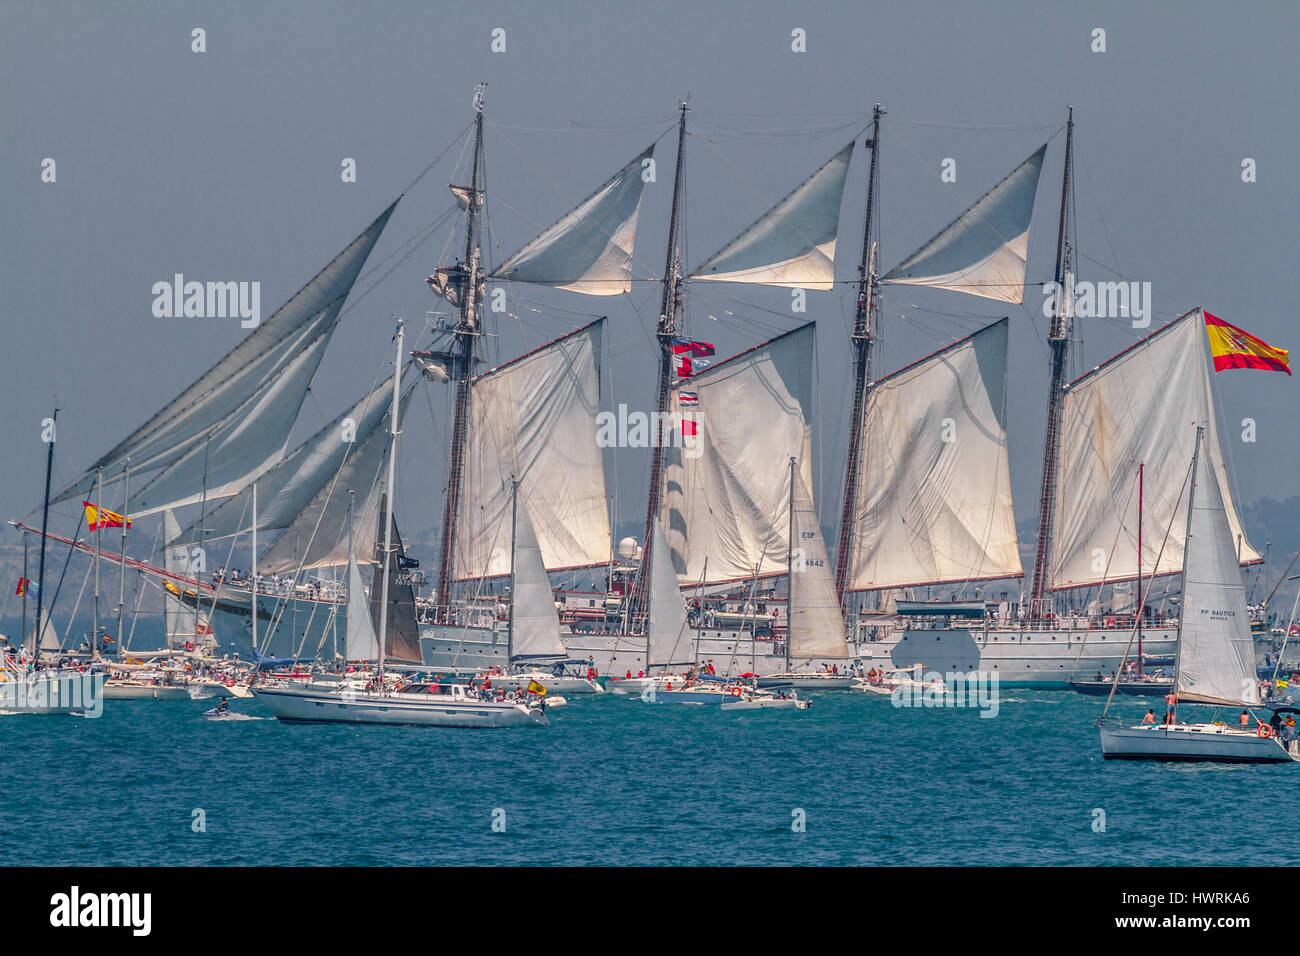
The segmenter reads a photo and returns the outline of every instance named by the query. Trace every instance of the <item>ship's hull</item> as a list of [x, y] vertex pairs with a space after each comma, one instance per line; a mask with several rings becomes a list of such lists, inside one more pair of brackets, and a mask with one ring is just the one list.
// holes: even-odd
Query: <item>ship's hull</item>
[[[958, 627], [938, 629], [895, 629], [880, 641], [849, 645], [855, 657], [847, 663], [860, 666], [864, 671], [876, 666], [895, 671], [921, 664], [926, 671], [997, 673], [1000, 686], [1028, 686], [1065, 689], [1073, 679], [1115, 672], [1121, 667], [1127, 648], [1133, 657], [1137, 646], [1129, 647], [1132, 631], [1126, 628], [1100, 629], [991, 629]], [[695, 661], [712, 660], [719, 675], [727, 676], [750, 672], [765, 678], [789, 672], [783, 643], [735, 631], [706, 629], [697, 631]], [[473, 627], [427, 625], [422, 629], [421, 646], [426, 666], [450, 668], [504, 665], [508, 656], [505, 632]], [[591, 658], [602, 675], [638, 674], [646, 669], [644, 638], [586, 633], [564, 635], [570, 655], [576, 658]], [[1157, 628], [1143, 631], [1143, 654], [1172, 655], [1176, 648], [1177, 628]], [[824, 663], [845, 668], [845, 660], [797, 662], [798, 669], [817, 670]]]
[[[1124, 628], [1106, 629], [1002, 629], [960, 628], [896, 630], [881, 641], [858, 644], [859, 660], [866, 669], [882, 666], [891, 671], [921, 664], [927, 673], [967, 673], [974, 671], [997, 675], [1000, 687], [1026, 686], [1065, 689], [1071, 680], [1119, 671], [1126, 653], [1135, 658], [1137, 646], [1129, 647], [1132, 631]], [[1171, 627], [1143, 631], [1143, 653], [1174, 654], [1178, 629]]]
[[103, 688], [104, 698], [110, 700], [191, 700], [191, 695], [184, 685], [154, 685], [108, 681]]
[[1234, 730], [1221, 725], [1197, 724], [1166, 726], [1153, 725], [1125, 728], [1102, 727], [1101, 732], [1102, 753], [1105, 759], [1155, 760], [1160, 761], [1245, 763], [1270, 763], [1287, 762], [1294, 759], [1275, 737], [1261, 737], [1256, 734]]
[[1085, 680], [1087, 681], [1071, 681], [1069, 686], [1077, 692], [1092, 696], [1110, 696], [1113, 688], [1115, 694], [1119, 695], [1145, 697], [1162, 697], [1170, 693], [1173, 687], [1172, 681], [1121, 681], [1116, 687], [1112, 681]]
[[101, 713], [104, 698], [103, 689], [108, 675], [77, 672], [30, 676], [7, 676], [6, 680], [0, 682], [0, 714], [72, 714], [97, 716]]
[[547, 724], [543, 709], [503, 703], [450, 699], [404, 698], [400, 694], [387, 696], [351, 695], [347, 697], [336, 691], [318, 691], [305, 688], [256, 688], [253, 693], [280, 721], [292, 723], [332, 723], [431, 726], [457, 728], [490, 728]]

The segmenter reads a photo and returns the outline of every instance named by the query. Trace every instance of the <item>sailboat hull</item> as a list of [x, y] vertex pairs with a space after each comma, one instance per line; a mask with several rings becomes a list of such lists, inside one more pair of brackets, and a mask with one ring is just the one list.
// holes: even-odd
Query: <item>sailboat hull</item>
[[109, 681], [103, 688], [104, 699], [115, 700], [191, 700], [191, 695], [186, 686], [180, 685], [152, 684], [145, 683]]
[[107, 676], [102, 673], [64, 672], [53, 674], [32, 676], [17, 674], [6, 670], [0, 683], [0, 714], [85, 714], [97, 716], [102, 712], [103, 690]]
[[379, 696], [355, 694], [345, 697], [336, 691], [322, 691], [305, 688], [254, 688], [254, 694], [281, 722], [300, 723], [333, 723], [481, 728], [535, 725], [546, 725], [548, 721], [543, 709], [511, 704], [460, 699], [431, 699], [406, 695]]
[[1277, 739], [1213, 724], [1181, 724], [1172, 726], [1150, 725], [1127, 728], [1102, 727], [1101, 732], [1102, 753], [1105, 759], [1151, 760], [1189, 762], [1262, 763], [1282, 763], [1296, 759]]

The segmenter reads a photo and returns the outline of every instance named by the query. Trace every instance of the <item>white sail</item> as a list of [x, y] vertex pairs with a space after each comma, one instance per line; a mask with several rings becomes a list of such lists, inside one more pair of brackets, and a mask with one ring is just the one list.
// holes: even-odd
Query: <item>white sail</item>
[[49, 609], [43, 609], [42, 614], [42, 626], [39, 632], [40, 636], [38, 650], [42, 652], [58, 653], [61, 649], [61, 643], [51, 621]]
[[167, 509], [204, 501], [215, 502], [245, 488], [283, 457], [288, 438], [336, 326], [332, 325], [306, 342], [299, 352], [220, 425], [210, 431], [182, 457], [162, 471], [135, 496], [134, 516], [142, 517]]
[[763, 216], [691, 273], [692, 279], [827, 290], [833, 289], [834, 259], [842, 195], [854, 144], [850, 143]]
[[658, 516], [653, 521], [653, 536], [651, 552], [651, 574], [648, 625], [648, 667], [664, 667], [676, 664], [689, 664], [693, 662], [692, 633], [688, 627], [687, 615], [671, 556]]
[[1195, 466], [1185, 553], [1186, 565], [1180, 614], [1176, 691], [1179, 700], [1232, 705], [1258, 705], [1261, 701], [1242, 573], [1237, 559], [1236, 547], [1217, 478], [1201, 456]]
[[350, 661], [377, 661], [379, 654], [379, 644], [370, 613], [369, 603], [355, 555], [349, 553], [347, 582], [348, 596], [345, 636], [345, 658]]
[[1029, 232], [1037, 185], [1046, 149], [1044, 145], [937, 235], [883, 277], [886, 282], [942, 288], [1012, 303], [1022, 303]]
[[[1067, 588], [1133, 579], [1137, 576], [1138, 468], [1144, 462], [1142, 573], [1174, 574], [1182, 569], [1184, 547], [1180, 532], [1186, 520], [1185, 480], [1195, 441], [1191, 421], [1208, 423], [1201, 457], [1207, 473], [1216, 476], [1236, 551], [1243, 564], [1261, 560], [1246, 538], [1232, 497], [1214, 413], [1201, 312], [1197, 309], [1160, 329], [1121, 354], [1067, 386], [1063, 397], [1057, 492], [1051, 555], [1052, 587]], [[1159, 567], [1154, 566], [1164, 541]]]
[[473, 380], [455, 566], [459, 579], [508, 575], [512, 481], [518, 476], [521, 496], [528, 500], [546, 568], [552, 570], [596, 565], [608, 562], [611, 538], [605, 490], [603, 451], [596, 441], [600, 394], [600, 352], [603, 321], [595, 322]]
[[300, 332], [308, 338], [331, 329], [362, 267], [397, 203], [390, 206], [291, 299], [179, 395], [87, 469], [84, 475], [53, 498], [55, 502], [86, 494], [95, 482], [97, 469], [102, 468], [105, 483], [121, 477], [128, 458], [133, 475], [168, 466], [182, 457], [213, 429], [237, 411], [269, 379], [279, 374], [304, 345]]
[[[258, 568], [265, 573], [282, 573], [345, 565], [348, 560], [349, 535], [353, 542], [374, 540], [378, 523], [379, 504], [383, 489], [381, 478], [385, 470], [390, 444], [388, 430], [389, 407], [385, 407], [380, 422], [364, 439], [358, 438], [338, 470], [329, 474], [316, 492], [259, 559]], [[403, 390], [399, 411], [399, 430], [406, 413], [413, 384]], [[349, 533], [349, 490], [356, 492], [351, 511], [352, 525]], [[265, 530], [261, 521], [259, 492], [259, 531]]]
[[796, 468], [787, 468], [793, 482], [793, 548], [790, 555], [788, 622], [787, 638], [789, 659], [849, 658], [845, 625], [836, 591], [832, 568], [811, 496]]
[[492, 273], [492, 278], [543, 284], [590, 295], [616, 295], [630, 291], [630, 274], [643, 185], [643, 163], [653, 155], [653, 144], [629, 163], [588, 198], [530, 242]]
[[[196, 622], [195, 611], [170, 593], [164, 590], [164, 617], [167, 647], [178, 647], [190, 642], [201, 643], [210, 639], [212, 633], [208, 613], [200, 609], [198, 617], [198, 635], [195, 630]], [[167, 571], [184, 576], [193, 576], [190, 545], [177, 541], [181, 536], [178, 523], [172, 511], [166, 509], [163, 513], [164, 529], [164, 564]], [[198, 641], [201, 635], [205, 641]]]
[[[331, 482], [343, 463], [356, 452], [385, 420], [391, 403], [391, 382], [384, 380], [347, 410], [321, 428], [275, 466], [258, 478], [258, 532], [279, 530], [289, 526], [316, 495]], [[251, 525], [251, 484], [223, 501], [203, 516], [204, 540], [209, 542], [230, 535], [249, 532]], [[193, 539], [192, 526], [179, 537]], [[166, 541], [176, 541], [178, 536], [169, 534]], [[413, 388], [413, 383], [406, 391], [405, 399]]]
[[515, 514], [511, 616], [511, 660], [542, 657], [567, 657], [567, 651], [561, 635], [558, 613], [536, 534], [529, 513], [529, 505], [520, 495]]
[[1022, 574], [1011, 494], [1006, 430], [1007, 322], [1005, 318], [871, 385], [863, 424], [861, 477], [848, 586], [852, 589], [875, 589], [1018, 576]]
[[[707, 568], [708, 582], [748, 579], [757, 574], [784, 574], [787, 568], [789, 524], [789, 481], [783, 464], [796, 457], [805, 485], [811, 485], [811, 427], [814, 326], [809, 324], [712, 366], [680, 384], [672, 396], [672, 420], [677, 430], [684, 415], [692, 417], [697, 428], [693, 444], [664, 449], [664, 484], [661, 516], [680, 584], [697, 583]], [[694, 392], [699, 404], [682, 408], [681, 391]]]

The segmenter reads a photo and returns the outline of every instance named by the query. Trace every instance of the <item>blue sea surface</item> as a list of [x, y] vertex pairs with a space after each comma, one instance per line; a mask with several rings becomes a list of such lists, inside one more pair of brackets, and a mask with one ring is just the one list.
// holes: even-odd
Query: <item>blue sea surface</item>
[[[1063, 691], [1005, 689], [995, 718], [982, 718], [978, 709], [901, 708], [886, 698], [853, 693], [815, 693], [812, 710], [735, 713], [615, 696], [579, 698], [552, 712], [550, 727], [474, 730], [280, 724], [255, 700], [234, 701], [231, 708], [256, 719], [213, 721], [201, 716], [214, 702], [106, 701], [102, 717], [0, 716], [0, 865], [765, 865], [1073, 865], [1297, 865], [1300, 846], [1276, 837], [1279, 820], [1300, 794], [1300, 766], [1103, 762], [1095, 720], [1102, 702]], [[1128, 699], [1117, 704], [1119, 715], [1137, 721], [1151, 702]]]

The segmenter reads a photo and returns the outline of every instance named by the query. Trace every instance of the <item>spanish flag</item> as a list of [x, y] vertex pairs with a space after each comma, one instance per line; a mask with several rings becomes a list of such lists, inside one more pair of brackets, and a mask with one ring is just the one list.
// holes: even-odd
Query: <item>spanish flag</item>
[[1290, 375], [1288, 350], [1274, 348], [1261, 340], [1207, 312], [1203, 312], [1216, 372], [1228, 369], [1241, 368], [1283, 371]]
[[109, 510], [95, 506], [89, 502], [83, 500], [89, 531], [93, 532], [101, 528], [121, 528], [125, 524], [126, 529], [131, 527], [131, 520]]
[[528, 692], [542, 696], [547, 695], [547, 689], [542, 685], [532, 680], [530, 680], [527, 690]]
[[20, 577], [15, 594], [17, 596], [23, 596], [27, 594], [31, 583], [30, 579], [24, 577]]

